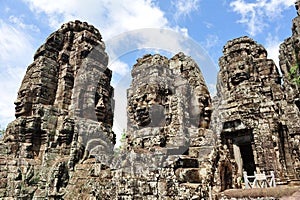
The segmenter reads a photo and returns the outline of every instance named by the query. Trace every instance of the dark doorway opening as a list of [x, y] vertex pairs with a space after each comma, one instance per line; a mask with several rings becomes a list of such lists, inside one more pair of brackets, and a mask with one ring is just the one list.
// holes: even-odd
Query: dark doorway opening
[[255, 168], [255, 164], [253, 152], [252, 148], [251, 143], [247, 143], [243, 144], [240, 144], [239, 146], [241, 154], [241, 155], [243, 162], [243, 167], [244, 171], [246, 171], [248, 175], [254, 175]]
[[300, 110], [300, 100], [298, 99], [296, 99], [295, 102], [296, 105], [299, 110]]
[[254, 154], [253, 150], [254, 146], [254, 141], [252, 129], [247, 129], [245, 125], [240, 121], [239, 120], [237, 121], [229, 122], [223, 126], [223, 131], [221, 134], [222, 143], [227, 145], [228, 149], [229, 149], [230, 157], [236, 161], [237, 167], [237, 172], [241, 177], [243, 173], [243, 171], [246, 171], [248, 175], [254, 175], [255, 169], [256, 171], [256, 166], [254, 158]]

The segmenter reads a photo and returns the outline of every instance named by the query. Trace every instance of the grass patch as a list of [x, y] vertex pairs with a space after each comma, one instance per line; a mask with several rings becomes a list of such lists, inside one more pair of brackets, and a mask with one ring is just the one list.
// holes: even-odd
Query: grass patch
[[274, 188], [263, 188], [243, 189], [231, 189], [224, 191], [224, 195], [227, 197], [232, 198], [253, 197], [251, 198], [264, 197], [270, 197], [279, 198], [287, 196], [291, 196], [294, 193], [300, 190], [300, 186], [278, 186]]

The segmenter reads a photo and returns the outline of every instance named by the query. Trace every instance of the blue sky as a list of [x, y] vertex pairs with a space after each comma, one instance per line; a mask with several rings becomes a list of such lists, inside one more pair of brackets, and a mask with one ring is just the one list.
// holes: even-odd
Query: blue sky
[[[36, 50], [52, 32], [58, 29], [63, 23], [77, 19], [91, 23], [100, 30], [104, 41], [110, 43], [119, 36], [130, 31], [146, 28], [155, 32], [143, 31], [147, 37], [138, 45], [131, 47], [145, 48], [156, 42], [155, 30], [166, 29], [177, 34], [167, 36], [168, 40], [160, 42], [160, 48], [149, 50], [149, 49], [127, 52], [123, 55], [116, 55], [110, 67], [114, 72], [114, 85], [118, 88], [118, 81], [124, 79], [129, 77], [130, 68], [137, 57], [149, 52], [162, 52], [166, 51], [165, 55], [170, 56], [163, 43], [171, 44], [174, 51], [180, 49], [187, 50], [177, 41], [176, 36], [184, 36], [197, 43], [199, 47], [191, 48], [186, 52], [191, 55], [199, 54], [203, 55], [214, 64], [208, 64], [209, 62], [198, 63], [203, 73], [211, 92], [214, 93], [214, 86], [216, 82], [216, 76], [218, 69], [218, 59], [222, 54], [222, 49], [228, 40], [246, 35], [251, 37], [267, 48], [270, 57], [278, 64], [278, 51], [279, 45], [283, 40], [291, 35], [292, 19], [297, 16], [294, 6], [294, 0], [160, 0], [87, 0], [83, 1], [75, 0], [62, 0], [58, 1], [40, 0], [0, 0], [0, 88], [2, 95], [0, 99], [0, 124], [3, 129], [14, 117], [14, 101], [27, 67], [33, 60], [33, 55]], [[126, 103], [125, 97], [119, 101], [125, 101], [123, 107]], [[128, 41], [123, 45], [130, 45]], [[124, 129], [124, 123], [120, 126]], [[203, 50], [207, 52], [206, 56]]]

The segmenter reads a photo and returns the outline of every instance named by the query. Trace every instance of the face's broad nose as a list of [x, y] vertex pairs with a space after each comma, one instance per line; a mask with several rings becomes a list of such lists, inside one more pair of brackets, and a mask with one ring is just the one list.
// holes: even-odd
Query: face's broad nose
[[14, 102], [15, 106], [19, 106], [21, 103], [20, 99], [18, 97]]

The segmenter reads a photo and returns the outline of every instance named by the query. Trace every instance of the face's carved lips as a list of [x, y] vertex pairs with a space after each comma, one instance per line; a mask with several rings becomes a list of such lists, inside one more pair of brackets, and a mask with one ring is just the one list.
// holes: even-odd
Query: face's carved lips
[[15, 107], [15, 111], [16, 113], [21, 112], [23, 108], [23, 104], [20, 104]]
[[104, 112], [105, 110], [105, 108], [103, 107], [96, 107], [95, 111], [96, 110], [98, 112]]
[[232, 78], [232, 80], [234, 83], [238, 83], [243, 81], [244, 80], [248, 79], [248, 74], [245, 72], [237, 72], [237, 74], [236, 72]]
[[105, 117], [106, 115], [105, 109], [96, 109], [95, 112], [96, 110], [96, 115], [101, 118]]

